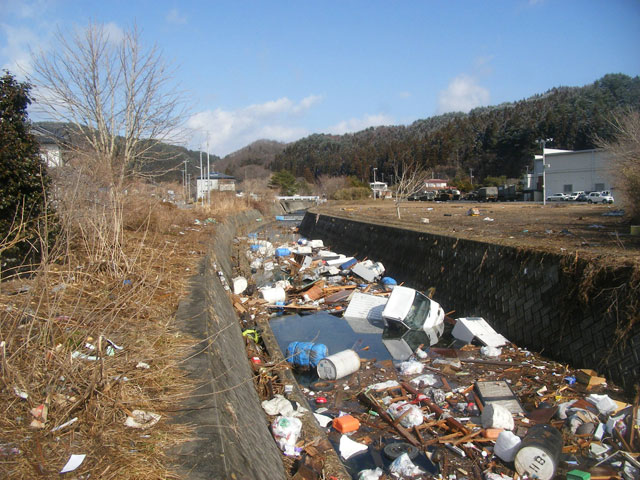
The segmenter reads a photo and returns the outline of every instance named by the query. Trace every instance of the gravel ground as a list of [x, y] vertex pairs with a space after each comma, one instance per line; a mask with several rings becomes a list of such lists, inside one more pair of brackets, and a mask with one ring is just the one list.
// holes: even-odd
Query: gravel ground
[[[614, 264], [628, 263], [639, 264], [640, 254], [640, 236], [630, 236], [630, 222], [624, 216], [614, 215], [622, 211], [618, 205], [593, 205], [578, 203], [547, 203], [546, 207], [541, 204], [524, 202], [514, 203], [436, 202], [403, 202], [400, 208], [401, 219], [397, 217], [396, 206], [392, 201], [368, 200], [360, 202], [330, 202], [320, 206], [314, 211], [352, 219], [413, 229], [432, 233], [557, 253], [576, 254], [582, 257], [597, 258], [601, 261]], [[478, 215], [468, 215], [473, 208]]]

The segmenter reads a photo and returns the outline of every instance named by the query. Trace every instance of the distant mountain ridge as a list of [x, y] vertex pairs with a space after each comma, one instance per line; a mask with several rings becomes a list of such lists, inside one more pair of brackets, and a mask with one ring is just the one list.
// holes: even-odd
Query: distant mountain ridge
[[[451, 178], [468, 176], [472, 169], [475, 180], [493, 176], [520, 177], [540, 149], [535, 140], [542, 138], [554, 138], [548, 147], [579, 150], [595, 148], [597, 138], [610, 139], [613, 134], [612, 118], [630, 108], [640, 109], [640, 77], [632, 77], [622, 74], [609, 74], [585, 87], [557, 87], [523, 100], [476, 108], [467, 113], [455, 112], [417, 120], [407, 126], [371, 127], [355, 133], [336, 135], [316, 133], [289, 144], [271, 140], [258, 140], [222, 158], [210, 154], [211, 170], [233, 175], [239, 180], [269, 177], [273, 171], [288, 170], [296, 176], [308, 179], [324, 175], [336, 176], [353, 175], [364, 181], [371, 179], [372, 168], [376, 167], [380, 177], [390, 178], [395, 163], [404, 159], [415, 159], [437, 176]], [[199, 176], [200, 152], [173, 145], [159, 144], [158, 160], [144, 165], [144, 172], [160, 175], [157, 180], [182, 182], [185, 159], [192, 181]], [[56, 135], [65, 135], [65, 123], [37, 122], [33, 124]]]
[[632, 77], [622, 74], [609, 74], [585, 87], [558, 87], [524, 100], [474, 109], [468, 113], [451, 113], [418, 120], [407, 126], [372, 127], [356, 133], [341, 135], [314, 134], [289, 144], [271, 165], [271, 170], [287, 169], [297, 176], [342, 175], [354, 175], [363, 180], [370, 179], [373, 166], [378, 169], [378, 175], [392, 175], [394, 163], [407, 159], [415, 159], [438, 176], [455, 177], [468, 177], [471, 168], [475, 178], [504, 175], [508, 177], [519, 177], [531, 163], [534, 154], [541, 152], [536, 139], [553, 137], [548, 147], [579, 150], [595, 148], [597, 138], [610, 139], [613, 134], [612, 118], [627, 109], [640, 107], [640, 77]]

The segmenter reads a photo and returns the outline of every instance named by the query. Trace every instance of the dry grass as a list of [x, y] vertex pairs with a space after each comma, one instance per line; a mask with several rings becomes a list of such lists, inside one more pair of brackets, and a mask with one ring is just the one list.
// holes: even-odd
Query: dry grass
[[[179, 365], [194, 341], [180, 334], [174, 327], [174, 315], [180, 298], [184, 295], [186, 281], [215, 225], [194, 225], [194, 219], [219, 219], [250, 206], [246, 201], [233, 196], [217, 199], [215, 208], [183, 210], [139, 190], [124, 197], [121, 211], [114, 213], [99, 202], [89, 202], [87, 195], [75, 191], [69, 198], [57, 200], [64, 227], [59, 244], [30, 275], [6, 279], [0, 286], [0, 352], [1, 358], [0, 477], [21, 479], [56, 475], [72, 454], [86, 454], [86, 459], [73, 474], [77, 478], [174, 478], [164, 453], [169, 446], [186, 441], [189, 430], [166, 421], [192, 387]], [[163, 416], [157, 424], [144, 430], [127, 427], [123, 423], [133, 410], [143, 410]], [[123, 221], [120, 230], [109, 224], [109, 219], [120, 217]], [[33, 410], [43, 406], [47, 409], [46, 421]], [[63, 428], [56, 428], [76, 418], [75, 422]], [[148, 364], [149, 368], [141, 368], [140, 361]]]

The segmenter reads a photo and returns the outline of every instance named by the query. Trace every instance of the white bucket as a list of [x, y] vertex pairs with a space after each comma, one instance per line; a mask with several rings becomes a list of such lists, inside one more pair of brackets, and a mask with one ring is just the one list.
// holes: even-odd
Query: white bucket
[[241, 294], [247, 289], [248, 285], [246, 278], [240, 276], [232, 279], [233, 288], [234, 294], [239, 295]]
[[279, 301], [285, 301], [286, 297], [286, 294], [284, 289], [280, 287], [273, 288], [261, 288], [260, 292], [263, 298], [268, 302], [272, 304]]
[[504, 461], [507, 462], [513, 462], [521, 443], [521, 439], [510, 431], [504, 431], [499, 434], [494, 447], [494, 454]]
[[318, 376], [322, 379], [327, 380], [337, 380], [353, 373], [359, 370], [360, 366], [360, 357], [354, 350], [348, 349], [324, 358], [318, 362], [317, 369]]

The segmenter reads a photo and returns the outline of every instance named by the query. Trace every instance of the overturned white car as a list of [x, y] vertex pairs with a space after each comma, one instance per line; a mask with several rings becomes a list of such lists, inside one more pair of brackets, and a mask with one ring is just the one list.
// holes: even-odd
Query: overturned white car
[[400, 325], [409, 330], [421, 330], [425, 332], [429, 338], [431, 346], [437, 343], [444, 330], [444, 312], [440, 305], [423, 294], [411, 288], [400, 286], [396, 286], [393, 290], [382, 312], [382, 316], [389, 326]]

